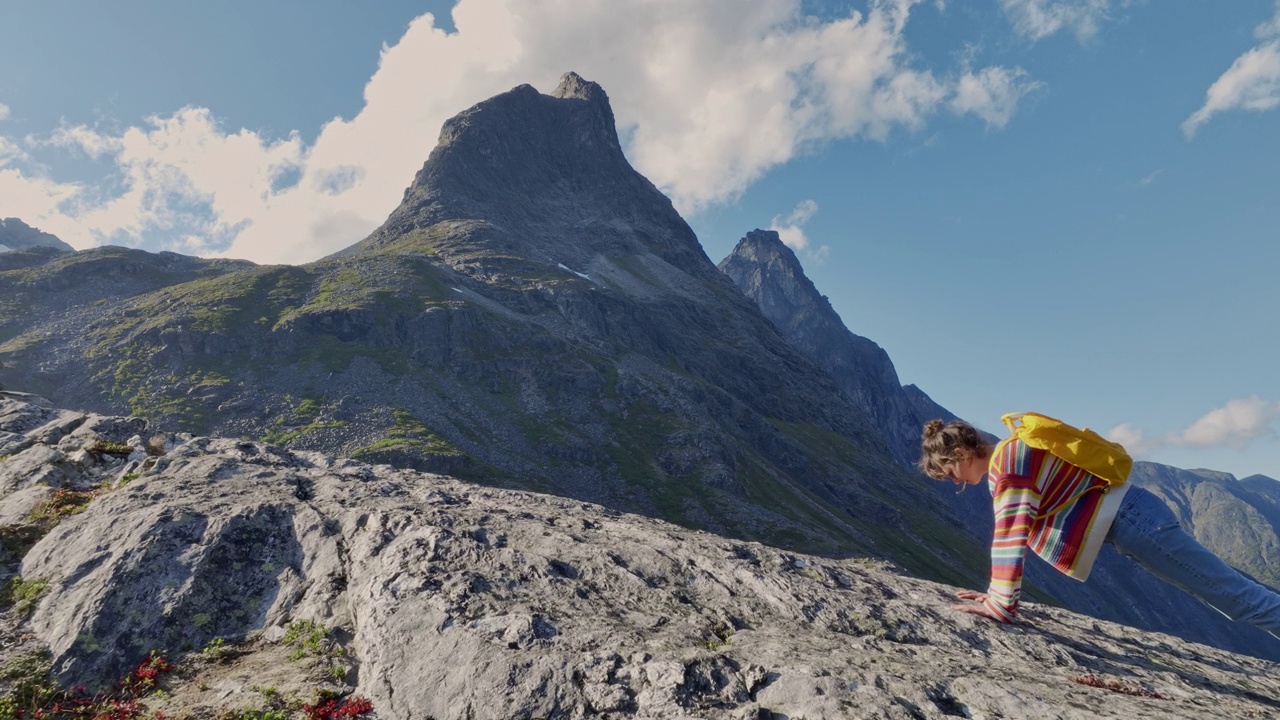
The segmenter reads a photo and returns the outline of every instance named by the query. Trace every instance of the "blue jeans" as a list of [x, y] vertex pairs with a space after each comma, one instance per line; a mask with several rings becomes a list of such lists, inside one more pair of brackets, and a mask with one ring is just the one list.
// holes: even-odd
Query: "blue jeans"
[[1250, 623], [1280, 638], [1280, 594], [1233, 569], [1183, 530], [1174, 514], [1159, 498], [1140, 487], [1130, 486], [1105, 540], [1112, 544], [1120, 554], [1130, 558], [1154, 575], [1190, 594], [1233, 620]]

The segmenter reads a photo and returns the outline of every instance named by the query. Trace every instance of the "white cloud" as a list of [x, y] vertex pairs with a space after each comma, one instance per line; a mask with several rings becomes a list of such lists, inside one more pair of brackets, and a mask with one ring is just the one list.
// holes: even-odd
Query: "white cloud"
[[1018, 102], [1028, 93], [1042, 87], [1042, 83], [1030, 80], [1026, 72], [1019, 68], [987, 67], [976, 73], [967, 71], [959, 78], [955, 94], [950, 103], [951, 109], [958, 114], [973, 114], [985, 121], [989, 127], [1002, 128], [1007, 125], [1017, 107]]
[[1016, 31], [1034, 41], [1039, 40], [1063, 30], [1073, 31], [1081, 42], [1091, 39], [1098, 31], [1100, 24], [1110, 16], [1110, 0], [1001, 0], [1002, 8], [1010, 19]]
[[1188, 140], [1193, 137], [1202, 125], [1218, 113], [1238, 109], [1260, 111], [1272, 109], [1280, 105], [1280, 39], [1276, 39], [1253, 48], [1236, 59], [1228, 70], [1208, 88], [1204, 105], [1184, 121], [1181, 127]]
[[1262, 43], [1237, 58], [1229, 69], [1214, 82], [1207, 91], [1204, 105], [1184, 121], [1181, 127], [1186, 137], [1191, 139], [1207, 121], [1220, 112], [1237, 109], [1264, 111], [1280, 106], [1280, 38], [1280, 0], [1276, 0], [1276, 11], [1271, 18], [1255, 27], [1254, 34]]
[[53, 132], [47, 140], [31, 138], [28, 144], [78, 149], [84, 152], [90, 157], [96, 159], [106, 154], [118, 152], [122, 147], [121, 139], [101, 134], [85, 126], [64, 126]]
[[1173, 444], [1191, 446], [1208, 447], [1228, 445], [1240, 448], [1253, 439], [1272, 433], [1269, 424], [1272, 419], [1280, 415], [1280, 403], [1269, 403], [1256, 396], [1231, 400], [1224, 407], [1213, 410], [1191, 424], [1173, 439]]
[[[43, 176], [24, 172], [23, 167], [30, 162], [30, 156], [22, 147], [4, 136], [0, 136], [0, 217], [18, 217], [30, 224], [61, 237], [74, 231], [74, 224], [66, 223], [68, 219], [59, 208], [61, 204], [73, 200], [80, 192], [79, 185], [59, 183]], [[67, 243], [79, 248], [90, 247], [93, 239], [85, 237], [75, 242], [66, 238]]]
[[1256, 396], [1229, 400], [1223, 407], [1212, 410], [1179, 431], [1158, 437], [1149, 437], [1143, 431], [1128, 424], [1117, 425], [1105, 434], [1107, 438], [1124, 445], [1134, 456], [1144, 456], [1164, 446], [1208, 448], [1213, 447], [1230, 447], [1241, 448], [1257, 438], [1273, 435], [1272, 421], [1280, 415], [1280, 402], [1267, 402]]
[[1280, 0], [1277, 0], [1276, 6], [1276, 10], [1272, 18], [1262, 23], [1255, 28], [1254, 35], [1260, 40], [1264, 40], [1276, 37], [1280, 37]]
[[0, 120], [5, 120], [10, 116], [11, 112], [10, 107], [2, 103], [0, 103]]
[[[221, 127], [206, 108], [186, 108], [113, 136], [82, 126], [60, 128], [32, 149], [73, 148], [117, 163], [117, 191], [63, 186], [27, 172], [28, 193], [48, 188], [58, 218], [48, 218], [48, 202], [41, 206], [46, 227], [67, 227], [68, 241], [152, 243], [160, 236], [174, 249], [190, 248], [263, 262], [305, 262], [359, 241], [389, 215], [433, 146], [442, 121], [481, 100], [526, 82], [548, 92], [569, 69], [601, 84], [609, 94], [631, 161], [686, 213], [732, 201], [767, 171], [822, 143], [853, 138], [884, 140], [897, 130], [918, 130], [940, 107], [975, 115], [996, 128], [1006, 124], [1020, 98], [1034, 86], [1021, 70], [992, 67], [941, 78], [914, 66], [903, 35], [910, 10], [920, 0], [872, 0], [868, 11], [826, 21], [804, 16], [800, 0], [559, 0], [458, 0], [453, 9], [454, 33], [439, 28], [430, 13], [413, 20], [397, 43], [383, 48], [378, 68], [364, 89], [364, 106], [355, 117], [330, 120], [309, 147], [295, 135], [280, 140]], [[0, 211], [27, 218], [28, 206], [0, 193]]]
[[819, 208], [818, 204], [810, 198], [802, 201], [786, 216], [774, 216], [769, 229], [777, 232], [783, 243], [795, 250], [805, 250], [809, 245], [809, 240], [804, 231], [803, 227], [817, 212]]
[[17, 161], [25, 161], [29, 159], [28, 155], [18, 144], [13, 142], [4, 136], [0, 136], [0, 169]]
[[[50, 137], [48, 144], [81, 149], [92, 157], [112, 156], [118, 170], [123, 191], [106, 199], [81, 193], [61, 205], [62, 211], [80, 226], [73, 236], [91, 235], [95, 244], [121, 238], [140, 238], [154, 231], [166, 231], [171, 238], [164, 248], [188, 252], [198, 249], [207, 254], [225, 248], [238, 233], [275, 213], [279, 196], [272, 191], [273, 176], [302, 162], [301, 142], [295, 135], [286, 140], [270, 142], [245, 129], [233, 134], [225, 133], [205, 108], [186, 108], [166, 118], [148, 118], [146, 127], [132, 127], [119, 136], [107, 136], [85, 127], [61, 128]], [[268, 247], [254, 259], [276, 260]]]
[[1132, 455], [1136, 457], [1146, 455], [1160, 445], [1159, 441], [1152, 442], [1142, 430], [1128, 424], [1120, 424], [1103, 434], [1107, 439], [1120, 444]]

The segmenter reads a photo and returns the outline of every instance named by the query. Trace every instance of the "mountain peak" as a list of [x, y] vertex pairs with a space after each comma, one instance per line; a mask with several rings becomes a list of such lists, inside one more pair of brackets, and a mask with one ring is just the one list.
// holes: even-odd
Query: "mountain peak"
[[720, 263], [719, 268], [731, 278], [747, 296], [756, 299], [765, 315], [779, 327], [787, 322], [783, 319], [794, 317], [800, 308], [810, 308], [837, 323], [837, 318], [825, 296], [821, 295], [805, 273], [795, 253], [784, 243], [776, 231], [756, 229], [747, 233], [739, 242], [731, 254]]
[[773, 230], [763, 230], [757, 228], [747, 233], [739, 242], [731, 256], [744, 256], [753, 258], [761, 262], [781, 263], [781, 268], [795, 275], [804, 276], [803, 270], [799, 260], [792, 249], [783, 242], [778, 232]]
[[[584, 267], [598, 257], [648, 252], [687, 273], [707, 279], [718, 275], [692, 232], [666, 196], [629, 164], [622, 150], [608, 96], [599, 85], [571, 72], [564, 74], [553, 94], [545, 95], [526, 83], [481, 102], [444, 122], [438, 142], [397, 208], [383, 225], [367, 239], [337, 255], [355, 255], [388, 247], [405, 248], [430, 234], [429, 251], [444, 258], [466, 254], [469, 262], [490, 253], [542, 263]], [[424, 231], [442, 223], [463, 224], [472, 229], [465, 238]]]
[[575, 72], [571, 71], [563, 75], [557, 88], [552, 92], [552, 97], [564, 99], [580, 99], [590, 101], [602, 102], [607, 105], [608, 101], [607, 95], [599, 84], [584, 79]]
[[718, 266], [791, 343], [829, 372], [844, 392], [872, 418], [889, 441], [891, 451], [904, 466], [912, 465], [918, 453], [918, 425], [911, 410], [912, 402], [900, 385], [895, 369], [886, 352], [875, 342], [850, 332], [825, 296], [820, 293], [805, 273], [796, 255], [776, 231], [755, 229], [747, 234]]

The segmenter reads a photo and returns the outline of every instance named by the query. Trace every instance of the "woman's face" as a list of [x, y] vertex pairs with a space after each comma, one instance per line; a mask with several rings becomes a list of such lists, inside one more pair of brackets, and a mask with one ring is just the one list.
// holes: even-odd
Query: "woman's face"
[[984, 460], [978, 457], [966, 448], [958, 448], [955, 452], [955, 459], [944, 461], [943, 466], [948, 472], [950, 479], [957, 485], [975, 485], [981, 482], [986, 472], [986, 464]]

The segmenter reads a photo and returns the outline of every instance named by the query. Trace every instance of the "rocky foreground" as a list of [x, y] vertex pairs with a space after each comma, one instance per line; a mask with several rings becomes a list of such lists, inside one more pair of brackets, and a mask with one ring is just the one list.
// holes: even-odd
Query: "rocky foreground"
[[1280, 713], [1280, 668], [1275, 664], [1042, 606], [1028, 605], [1023, 623], [1004, 627], [949, 609], [955, 588], [901, 576], [875, 560], [804, 557], [551, 496], [492, 489], [437, 475], [374, 466], [250, 442], [149, 432], [142, 420], [61, 411], [32, 396], [0, 392], [0, 535], [12, 578], [0, 638], [0, 682], [17, 704], [47, 666], [61, 685], [105, 689], [158, 650], [174, 669], [158, 678], [163, 694], [141, 694], [134, 711], [177, 717], [316, 717], [320, 700], [377, 718], [920, 718], [1273, 717]]

